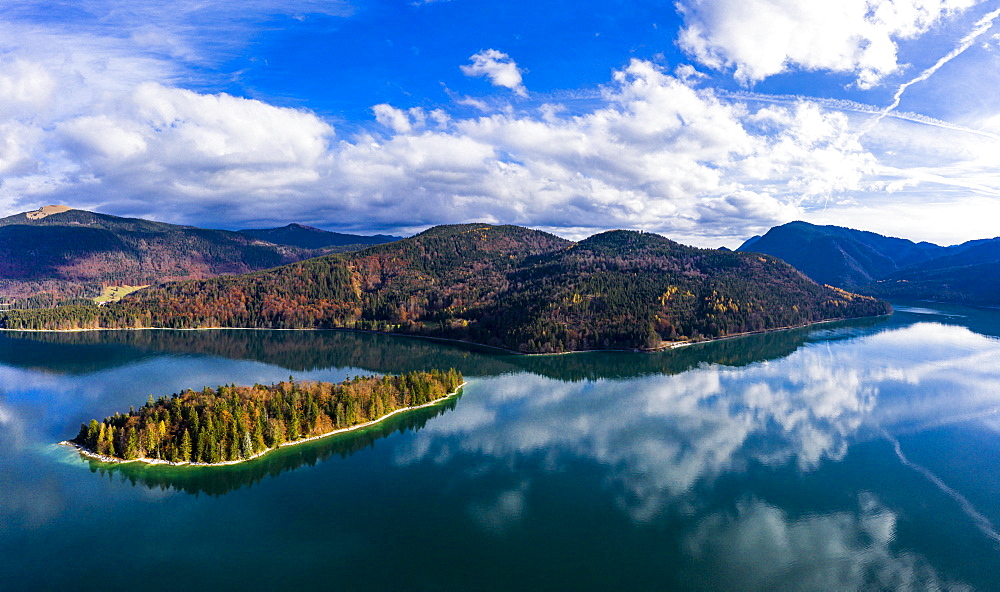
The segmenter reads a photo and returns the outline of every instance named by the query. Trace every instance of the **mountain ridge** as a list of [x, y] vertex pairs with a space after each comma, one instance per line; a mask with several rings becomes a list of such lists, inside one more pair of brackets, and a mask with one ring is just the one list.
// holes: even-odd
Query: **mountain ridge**
[[321, 249], [327, 247], [364, 247], [399, 240], [403, 237], [379, 234], [373, 235], [357, 235], [328, 231], [296, 223], [291, 223], [282, 227], [258, 229], [243, 229], [235, 232], [261, 240], [276, 244], [295, 246], [307, 249]]
[[[134, 218], [121, 217], [51, 204], [33, 212], [23, 212], [0, 219], [0, 297], [29, 302], [47, 292], [49, 303], [59, 298], [91, 298], [100, 293], [104, 285], [146, 285], [243, 273], [270, 268], [339, 250], [353, 250], [365, 247], [360, 243], [312, 249], [266, 241], [235, 231], [207, 229]], [[352, 235], [337, 235], [341, 239]]]
[[884, 314], [891, 310], [887, 303], [817, 284], [776, 257], [685, 246], [656, 234], [620, 230], [604, 232], [575, 243], [541, 231], [514, 226], [466, 224], [434, 227], [412, 237], [346, 254], [333, 254], [246, 275], [187, 281], [137, 292], [104, 307], [5, 312], [2, 318], [5, 328], [48, 329], [155, 327], [183, 328], [212, 327], [321, 328], [359, 329], [457, 339], [530, 354], [597, 349], [655, 349], [665, 345], [803, 325], [818, 321]]
[[837, 226], [822, 226], [796, 221], [770, 229], [765, 235], [749, 239], [736, 250], [743, 252], [759, 252], [782, 258], [818, 282], [879, 297], [926, 299], [973, 304], [1000, 305], [1000, 282], [995, 280], [1000, 263], [1000, 238], [980, 239], [946, 247], [927, 242], [918, 242]]

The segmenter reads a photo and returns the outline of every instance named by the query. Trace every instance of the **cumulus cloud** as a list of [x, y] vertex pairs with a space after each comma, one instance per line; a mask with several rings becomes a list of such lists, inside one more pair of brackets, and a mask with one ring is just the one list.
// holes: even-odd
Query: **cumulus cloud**
[[809, 70], [823, 70], [855, 74], [859, 88], [870, 88], [899, 68], [898, 41], [919, 37], [940, 21], [975, 4], [977, 0], [846, 0], [834, 2], [810, 2], [798, 0], [680, 0], [677, 5], [687, 24], [679, 36], [680, 46], [703, 64], [715, 69], [734, 68], [735, 77], [744, 84], [750, 84], [797, 67]]
[[[136, 59], [106, 40], [81, 49], [50, 38], [47, 48], [24, 58], [0, 62], [0, 106], [10, 114], [0, 152], [0, 167], [7, 173], [0, 189], [0, 202], [10, 212], [34, 209], [39, 202], [67, 201], [76, 207], [109, 208], [114, 212], [188, 223], [215, 216], [234, 225], [256, 223], [265, 215], [282, 220], [416, 230], [435, 223], [481, 221], [595, 230], [623, 226], [665, 232], [683, 240], [688, 236], [740, 237], [798, 217], [803, 203], [839, 191], [858, 188], [873, 159], [852, 137], [844, 117], [809, 104], [751, 109], [747, 104], [726, 100], [671, 75], [649, 62], [635, 61], [614, 74], [595, 109], [571, 115], [552, 103], [537, 111], [492, 110], [483, 116], [456, 119], [441, 110], [401, 109], [385, 103], [372, 108], [382, 133], [367, 132], [337, 141], [332, 127], [313, 113], [222, 94], [205, 94], [176, 87], [171, 69], [149, 58]], [[51, 90], [64, 83], [79, 91], [70, 96]]]
[[521, 72], [516, 63], [506, 54], [494, 49], [488, 49], [479, 52], [470, 57], [472, 64], [459, 66], [461, 70], [466, 76], [475, 77], [487, 77], [493, 85], [510, 89], [516, 94], [523, 97], [527, 97], [527, 90], [523, 84]]
[[[329, 122], [306, 110], [277, 107], [258, 100], [182, 88], [188, 75], [177, 61], [136, 49], [136, 38], [50, 31], [38, 25], [9, 24], [0, 26], [0, 210], [8, 214], [59, 201], [83, 208], [184, 223], [237, 227], [298, 222], [365, 231], [412, 232], [434, 224], [479, 221], [540, 226], [575, 238], [614, 226], [650, 230], [701, 246], [736, 245], [749, 236], [831, 204], [846, 208], [856, 192], [902, 190], [901, 194], [970, 178], [971, 172], [932, 167], [886, 167], [870, 148], [877, 145], [885, 155], [912, 137], [887, 124], [861, 139], [856, 132], [856, 118], [808, 100], [773, 102], [724, 95], [700, 86], [703, 80], [692, 67], [678, 67], [675, 75], [648, 61], [634, 60], [619, 69], [583, 110], [555, 102], [521, 108], [480, 102], [480, 114], [461, 117], [443, 110], [374, 105], [372, 123], [351, 136], [338, 136]], [[524, 87], [515, 63], [495, 50], [486, 50], [467, 68], [517, 92]], [[966, 155], [965, 165], [985, 172], [975, 191], [987, 192], [1000, 186], [991, 157], [996, 138], [977, 137], [978, 144], [955, 154]], [[928, 141], [923, 145], [931, 156], [963, 144]]]
[[603, 106], [582, 114], [568, 115], [548, 104], [540, 113], [504, 112], [450, 122], [430, 132], [411, 113], [385, 106], [376, 107], [376, 119], [396, 134], [375, 143], [365, 140], [342, 144], [334, 160], [350, 163], [351, 174], [341, 176], [340, 195], [357, 195], [357, 203], [363, 203], [362, 182], [371, 177], [354, 177], [353, 172], [367, 170], [362, 161], [367, 160], [380, 171], [378, 185], [367, 190], [379, 200], [393, 200], [405, 195], [419, 195], [414, 212], [421, 219], [424, 210], [454, 213], [453, 221], [477, 219], [566, 228], [596, 228], [598, 220], [607, 226], [638, 227], [678, 234], [742, 232], [748, 225], [765, 227], [797, 217], [800, 202], [860, 183], [859, 167], [868, 167], [872, 159], [861, 146], [848, 140], [849, 131], [842, 117], [812, 107], [771, 107], [765, 113], [751, 112], [746, 105], [721, 100], [710, 91], [696, 89], [647, 62], [634, 61], [616, 74], [603, 93]]
[[[263, 199], [286, 194], [289, 188], [315, 182], [334, 133], [332, 127], [314, 114], [223, 94], [203, 94], [173, 86], [176, 70], [158, 59], [133, 55], [128, 48], [112, 40], [85, 36], [73, 38], [84, 41], [71, 48], [62, 36], [30, 36], [23, 30], [7, 28], [15, 34], [8, 40], [29, 56], [0, 62], [0, 113], [6, 116], [4, 140], [0, 145], [0, 169], [6, 174], [0, 185], [0, 201], [9, 212], [29, 209], [40, 200], [61, 199], [79, 207], [99, 207], [110, 202], [127, 213], [129, 203], [155, 202], [154, 197], [177, 206], [186, 202], [197, 209], [211, 204], [212, 199], [231, 199], [235, 194], [248, 192]], [[53, 196], [63, 191], [76, 196], [70, 199]]]

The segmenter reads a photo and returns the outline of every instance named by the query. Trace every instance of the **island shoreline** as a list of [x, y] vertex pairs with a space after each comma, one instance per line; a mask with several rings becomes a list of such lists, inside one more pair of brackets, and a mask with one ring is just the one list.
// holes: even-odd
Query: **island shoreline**
[[153, 459], [145, 457], [128, 460], [99, 454], [79, 444], [68, 440], [60, 442], [57, 445], [70, 447], [76, 449], [81, 455], [94, 460], [117, 464], [141, 463], [153, 466], [160, 465], [195, 467], [214, 467], [235, 465], [251, 461], [262, 457], [273, 451], [283, 448], [322, 439], [342, 433], [346, 433], [375, 425], [399, 413], [430, 407], [458, 395], [469, 382], [464, 381], [453, 391], [437, 399], [421, 405], [400, 408], [380, 417], [361, 424], [338, 429], [318, 435], [278, 444], [276, 447], [266, 449], [247, 458], [213, 463], [207, 463], [188, 461], [176, 462], [160, 459]]

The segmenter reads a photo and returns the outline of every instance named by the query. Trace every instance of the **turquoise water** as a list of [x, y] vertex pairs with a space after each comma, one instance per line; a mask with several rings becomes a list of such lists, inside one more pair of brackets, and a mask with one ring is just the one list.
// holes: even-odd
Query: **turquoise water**
[[[170, 331], [0, 335], [0, 589], [345, 589], [369, 590], [848, 589], [1000, 589], [1000, 312], [925, 304], [898, 307], [895, 316], [736, 339], [653, 354], [619, 353], [521, 357], [415, 339], [338, 332]], [[293, 377], [337, 381], [357, 374], [456, 366], [470, 381], [461, 396], [355, 433], [283, 449], [251, 463], [214, 469], [101, 464], [52, 443], [74, 436], [81, 422], [143, 404], [148, 396], [225, 383], [267, 383]]]

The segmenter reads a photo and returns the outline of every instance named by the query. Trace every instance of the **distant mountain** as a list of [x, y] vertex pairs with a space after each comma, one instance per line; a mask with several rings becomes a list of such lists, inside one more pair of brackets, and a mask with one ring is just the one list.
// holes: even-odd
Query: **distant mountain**
[[866, 293], [884, 298], [911, 299], [961, 303], [986, 306], [1000, 306], [1000, 261], [995, 260], [972, 265], [947, 268], [919, 267], [894, 274], [887, 278], [859, 288]]
[[401, 237], [386, 235], [375, 235], [369, 236], [337, 233], [323, 230], [308, 226], [292, 223], [280, 228], [239, 230], [238, 233], [260, 240], [281, 245], [288, 245], [308, 249], [325, 249], [336, 252], [343, 252], [355, 250], [369, 246], [400, 240]]
[[123, 218], [60, 206], [47, 206], [37, 211], [19, 214], [0, 219], [0, 297], [24, 301], [44, 292], [50, 293], [51, 300], [68, 297], [92, 297], [100, 293], [102, 285], [145, 285], [171, 281], [208, 278], [226, 274], [238, 274], [269, 268], [319, 255], [322, 251], [294, 246], [273, 244], [236, 232], [196, 228], [133, 218]]
[[816, 284], [784, 262], [770, 256], [688, 247], [654, 234], [626, 231], [605, 232], [576, 243], [542, 232], [519, 227], [469, 224], [436, 227], [415, 236], [354, 253], [330, 255], [247, 275], [186, 282], [140, 291], [110, 305], [1, 313], [0, 320], [6, 328], [237, 327], [304, 328], [353, 328], [459, 339], [525, 352], [549, 352], [574, 350], [655, 348], [671, 343], [803, 325], [822, 320], [878, 315], [892, 310], [884, 302]]
[[991, 305], [1000, 304], [1000, 238], [969, 241], [963, 244], [945, 247], [925, 242], [920, 243], [837, 226], [818, 226], [803, 222], [794, 222], [770, 229], [764, 236], [749, 239], [737, 250], [765, 253], [785, 260], [817, 282], [881, 297], [924, 299]]
[[969, 242], [946, 248], [945, 254], [929, 261], [907, 267], [860, 288], [866, 293], [884, 297], [933, 300], [992, 306], [1000, 306], [1000, 238]]
[[868, 284], [906, 266], [927, 261], [943, 253], [944, 248], [928, 243], [916, 243], [903, 239], [887, 237], [875, 233], [834, 226], [819, 226], [804, 222], [797, 221], [773, 228], [761, 237], [752, 238], [739, 247], [737, 251], [765, 253], [783, 259], [819, 283], [850, 289]]

